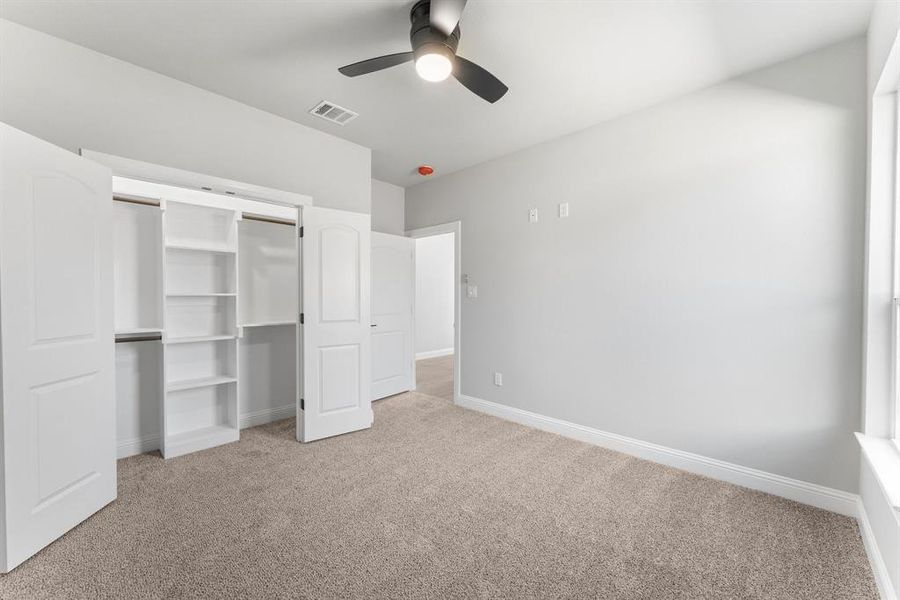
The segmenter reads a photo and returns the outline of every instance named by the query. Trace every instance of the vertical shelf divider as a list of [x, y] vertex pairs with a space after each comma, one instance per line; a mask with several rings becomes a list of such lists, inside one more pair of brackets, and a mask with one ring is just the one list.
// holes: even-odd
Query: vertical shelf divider
[[165, 459], [239, 440], [239, 406], [238, 337], [240, 332], [238, 318], [238, 230], [239, 210], [163, 200], [162, 251], [163, 361], [162, 452]]

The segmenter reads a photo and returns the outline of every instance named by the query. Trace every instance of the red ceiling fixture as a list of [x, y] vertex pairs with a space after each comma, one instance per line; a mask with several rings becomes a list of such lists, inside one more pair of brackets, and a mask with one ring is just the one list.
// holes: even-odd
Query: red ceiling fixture
[[418, 167], [418, 173], [422, 176], [431, 176], [434, 172], [434, 168], [428, 165], [423, 165]]

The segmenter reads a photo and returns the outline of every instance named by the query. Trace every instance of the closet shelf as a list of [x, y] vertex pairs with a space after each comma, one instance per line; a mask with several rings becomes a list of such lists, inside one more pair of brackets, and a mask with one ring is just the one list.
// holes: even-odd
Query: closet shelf
[[152, 334], [161, 333], [162, 329], [158, 327], [152, 328], [133, 328], [119, 329], [115, 330], [115, 336], [123, 336], [145, 334]]
[[203, 245], [181, 244], [166, 243], [165, 248], [168, 250], [175, 250], [201, 252], [206, 252], [224, 254], [236, 254], [236, 249], [223, 246], [207, 246]]
[[185, 292], [183, 293], [167, 293], [165, 297], [236, 297], [237, 294], [233, 292], [212, 292], [208, 293], [198, 292]]
[[166, 459], [219, 445], [239, 440], [239, 432], [237, 428], [221, 425], [213, 425], [172, 435], [166, 437]]
[[215, 376], [202, 378], [181, 380], [170, 382], [167, 386], [167, 391], [171, 392], [183, 390], [227, 384], [236, 382], [238, 378], [230, 376]]
[[168, 338], [166, 341], [167, 344], [180, 344], [200, 342], [226, 340], [236, 339], [236, 335], [230, 334], [223, 334], [221, 335], [213, 335], [199, 336]]
[[269, 321], [261, 322], [245, 323], [240, 326], [244, 327], [264, 327], [275, 326], [296, 325], [296, 320], [279, 320], [277, 321]]

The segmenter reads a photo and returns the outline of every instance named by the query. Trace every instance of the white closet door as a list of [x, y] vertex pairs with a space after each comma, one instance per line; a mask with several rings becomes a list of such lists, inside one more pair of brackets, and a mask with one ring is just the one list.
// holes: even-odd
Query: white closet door
[[4, 474], [1, 504], [5, 504], [5, 533], [0, 553], [3, 572], [13, 568], [117, 497], [114, 383], [112, 216], [111, 172], [104, 167], [0, 123], [0, 343], [2, 347], [2, 446]]
[[298, 408], [297, 439], [306, 442], [370, 427], [373, 419], [370, 399], [371, 369], [370, 334], [370, 215], [313, 207], [303, 207], [302, 212], [302, 310], [304, 317], [302, 336], [302, 406]]
[[415, 240], [408, 237], [372, 232], [372, 321], [371, 325], [372, 343], [372, 400], [414, 389], [413, 311], [414, 297], [414, 262]]

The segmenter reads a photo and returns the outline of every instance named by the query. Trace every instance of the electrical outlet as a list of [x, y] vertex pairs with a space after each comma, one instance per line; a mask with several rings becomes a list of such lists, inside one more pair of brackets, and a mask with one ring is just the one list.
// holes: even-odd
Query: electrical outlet
[[562, 202], [564, 203], [559, 203], [558, 208], [558, 214], [559, 218], [565, 218], [569, 216], [569, 206], [568, 202]]
[[536, 208], [531, 208], [529, 211], [529, 222], [532, 223], [537, 223], [538, 221], [538, 209]]
[[494, 385], [499, 387], [503, 385], [502, 374], [503, 373], [495, 372], [494, 375]]

